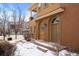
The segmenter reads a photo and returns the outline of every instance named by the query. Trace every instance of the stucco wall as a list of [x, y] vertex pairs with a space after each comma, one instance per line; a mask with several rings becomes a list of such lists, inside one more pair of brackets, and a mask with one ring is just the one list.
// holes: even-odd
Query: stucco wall
[[49, 5], [45, 8], [42, 7], [40, 11], [37, 13], [37, 17], [44, 15], [51, 12], [52, 11], [53, 11], [59, 8], [60, 6], [60, 4], [54, 3], [56, 4], [53, 3], [49, 3], [51, 4], [47, 4]]
[[33, 19], [32, 21], [29, 21], [29, 25], [30, 31], [30, 36], [35, 39], [36, 39], [36, 23]]
[[[48, 31], [49, 33], [48, 29], [49, 27], [48, 23], [50, 19], [50, 17], [47, 17], [36, 21], [37, 27], [37, 36], [38, 38], [36, 39], [42, 39], [40, 40], [48, 41], [49, 39], [48, 40], [49, 36], [48, 38]], [[43, 25], [46, 24], [46, 26], [44, 30], [40, 30], [41, 24]]]
[[79, 4], [62, 4], [60, 5], [64, 8], [64, 12], [60, 14], [61, 19], [62, 23], [61, 25], [62, 27], [62, 38], [61, 42], [64, 46], [65, 45], [69, 47], [78, 48], [79, 50]]

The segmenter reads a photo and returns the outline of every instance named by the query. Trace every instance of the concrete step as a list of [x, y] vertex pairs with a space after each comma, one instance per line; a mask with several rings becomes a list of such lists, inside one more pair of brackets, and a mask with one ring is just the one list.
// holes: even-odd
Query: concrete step
[[45, 53], [46, 51], [47, 53], [48, 49], [44, 47], [40, 46], [37, 46], [38, 49]]
[[33, 40], [32, 42], [37, 45], [40, 46], [44, 47], [52, 51], [56, 51], [57, 52], [65, 48], [67, 47], [61, 45], [57, 43], [52, 43], [52, 44], [49, 42], [47, 42], [43, 41], [45, 42], [37, 40]]

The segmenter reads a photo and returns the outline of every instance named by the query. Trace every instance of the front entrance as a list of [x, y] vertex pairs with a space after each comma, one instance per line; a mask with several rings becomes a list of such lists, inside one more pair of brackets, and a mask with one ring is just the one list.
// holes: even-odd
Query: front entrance
[[52, 24], [51, 22], [51, 38], [52, 42], [57, 42], [57, 24]]
[[57, 17], [53, 18], [50, 22], [50, 34], [51, 40], [49, 41], [54, 42], [58, 43], [57, 42], [59, 41], [60, 37], [60, 29], [59, 25], [60, 19]]

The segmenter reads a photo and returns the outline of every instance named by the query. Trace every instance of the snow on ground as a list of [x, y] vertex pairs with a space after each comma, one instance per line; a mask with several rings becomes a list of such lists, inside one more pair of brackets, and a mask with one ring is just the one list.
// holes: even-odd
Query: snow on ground
[[16, 45], [17, 47], [17, 48], [15, 52], [15, 56], [55, 56], [55, 53], [51, 51], [48, 50], [47, 52], [43, 52], [37, 49], [37, 45], [34, 44], [29, 42], [22, 42], [24, 43], [20, 42]]
[[79, 54], [70, 52], [66, 50], [62, 50], [59, 52], [59, 56], [79, 56]]
[[42, 45], [47, 46], [53, 48], [57, 50], [60, 49], [59, 53], [58, 51], [54, 53], [56, 56], [79, 56], [79, 54], [75, 53], [73, 53], [63, 48], [67, 48], [66, 47], [56, 43], [47, 42], [47, 43], [42, 41], [42, 44], [40, 41], [36, 41], [37, 43]]
[[[17, 39], [15, 39], [15, 35], [12, 35], [8, 36], [8, 34], [5, 38], [6, 41], [12, 44], [14, 44], [18, 42], [19, 42], [19, 41], [24, 39], [23, 35], [17, 35]], [[13, 40], [9, 41], [6, 39], [8, 38], [11, 37], [12, 39]], [[3, 40], [4, 37], [2, 36], [0, 36], [0, 40]]]
[[[20, 39], [18, 40], [24, 39], [23, 35], [17, 35], [17, 39], [15, 39], [15, 35], [9, 35], [11, 36], [6, 35], [5, 39], [6, 41], [8, 37], [12, 37], [13, 41], [14, 40]], [[0, 36], [0, 40], [3, 40], [4, 37], [2, 36]]]
[[52, 51], [48, 50], [46, 51], [48, 52], [44, 52], [38, 49], [37, 50], [38, 45], [36, 45], [30, 42], [27, 42], [24, 40], [21, 41], [16, 44], [16, 46], [17, 48], [14, 54], [16, 56], [78, 56], [78, 54], [70, 52], [66, 50], [62, 50], [58, 52], [60, 53]]
[[[41, 49], [41, 47], [33, 43], [25, 41], [26, 40], [22, 40], [24, 39], [23, 35], [18, 35], [16, 40], [14, 35], [11, 35], [12, 39], [13, 40], [8, 42], [14, 44], [16, 43], [16, 47], [17, 47], [14, 53], [14, 56], [79, 56], [79, 54], [70, 52], [66, 50], [62, 50], [58, 52], [52, 51], [49, 50], [45, 48], [45, 50], [47, 50], [46, 52], [43, 52], [44, 50], [42, 51], [36, 47], [40, 47]], [[44, 43], [41, 43], [42, 45], [46, 45], [47, 46], [56, 48], [53, 44], [52, 46]], [[3, 36], [0, 36], [0, 40], [4, 39], [3, 38]], [[6, 40], [8, 37], [7, 35]], [[39, 43], [41, 42], [37, 42]], [[43, 47], [42, 49], [44, 49]]]

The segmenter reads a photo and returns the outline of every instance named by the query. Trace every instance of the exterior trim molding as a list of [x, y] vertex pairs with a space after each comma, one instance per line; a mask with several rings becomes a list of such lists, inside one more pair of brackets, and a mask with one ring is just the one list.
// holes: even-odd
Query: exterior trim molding
[[62, 8], [58, 8], [58, 9], [51, 12], [45, 15], [35, 18], [34, 21], [36, 21], [43, 18], [53, 15], [59, 13], [63, 12], [65, 10]]

